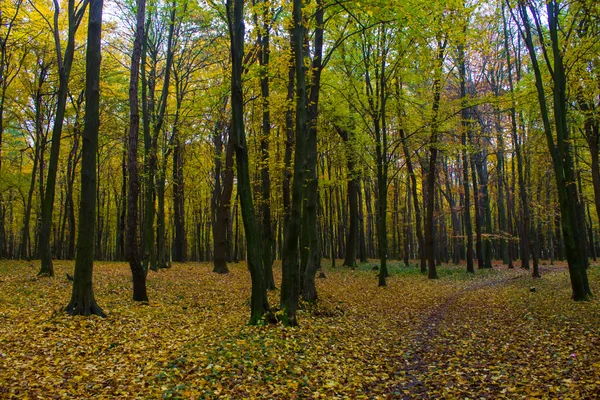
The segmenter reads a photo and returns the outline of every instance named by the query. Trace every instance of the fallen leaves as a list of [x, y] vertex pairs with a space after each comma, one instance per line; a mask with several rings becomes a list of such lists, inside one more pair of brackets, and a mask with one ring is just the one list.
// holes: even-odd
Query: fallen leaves
[[[132, 303], [129, 266], [121, 263], [97, 263], [95, 267], [95, 294], [99, 304], [109, 313], [107, 319], [70, 317], [59, 310], [67, 304], [72, 284], [62, 277], [72, 270], [72, 262], [56, 262], [57, 279], [31, 279], [36, 271], [24, 263], [4, 262], [0, 268], [0, 397], [24, 398], [346, 398], [592, 398], [600, 394], [600, 308], [598, 300], [577, 304], [569, 300], [568, 278], [561, 268], [536, 281], [537, 293], [528, 292], [531, 281], [526, 271], [502, 269], [477, 273], [473, 278], [454, 268], [442, 269], [439, 281], [430, 281], [413, 269], [393, 269], [388, 288], [378, 288], [370, 270], [327, 270], [328, 279], [318, 280], [320, 302], [299, 312], [300, 327], [291, 329], [280, 326], [247, 326], [250, 279], [244, 264], [232, 265], [230, 275], [212, 274], [210, 264], [179, 264], [170, 269], [148, 275], [150, 305]], [[590, 271], [593, 292], [599, 293], [597, 267]], [[272, 305], [278, 304], [278, 291], [269, 294]]]

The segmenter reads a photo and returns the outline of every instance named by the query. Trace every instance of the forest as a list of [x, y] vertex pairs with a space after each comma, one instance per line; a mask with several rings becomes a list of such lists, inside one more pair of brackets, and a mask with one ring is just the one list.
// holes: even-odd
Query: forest
[[0, 321], [0, 398], [467, 398], [596, 398], [600, 393], [600, 273], [600, 4], [594, 0], [393, 0], [2, 0], [0, 7]]

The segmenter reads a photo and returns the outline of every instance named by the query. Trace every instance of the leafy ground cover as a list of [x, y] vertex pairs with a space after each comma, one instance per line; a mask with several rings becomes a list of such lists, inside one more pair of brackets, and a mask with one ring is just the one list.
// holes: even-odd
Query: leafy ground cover
[[[429, 281], [415, 266], [407, 268], [392, 264], [388, 287], [379, 289], [371, 263], [354, 270], [326, 270], [327, 279], [317, 281], [321, 301], [315, 307], [306, 307], [299, 315], [301, 327], [292, 329], [274, 325], [247, 327], [250, 277], [243, 264], [233, 265], [229, 276], [211, 274], [211, 264], [176, 264], [173, 268], [148, 275], [150, 305], [135, 304], [130, 300], [131, 290], [129, 265], [121, 263], [97, 263], [95, 269], [95, 291], [98, 302], [108, 314], [106, 319], [70, 317], [60, 311], [69, 301], [71, 283], [64, 276], [73, 269], [73, 263], [56, 261], [57, 278], [34, 278], [38, 267], [29, 262], [0, 262], [0, 398], [400, 398], [598, 398], [600, 394], [600, 303], [598, 298], [582, 303], [571, 302], [566, 266], [542, 266], [543, 279], [532, 281], [525, 270], [499, 267], [470, 276], [457, 266], [442, 266], [439, 280]], [[589, 274], [593, 292], [600, 294], [600, 268], [592, 267]], [[271, 304], [278, 304], [278, 292], [272, 292]]]

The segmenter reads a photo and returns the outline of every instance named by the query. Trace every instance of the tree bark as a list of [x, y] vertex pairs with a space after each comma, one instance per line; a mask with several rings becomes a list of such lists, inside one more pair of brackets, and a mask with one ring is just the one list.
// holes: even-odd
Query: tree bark
[[217, 122], [214, 134], [215, 150], [215, 185], [213, 195], [213, 233], [214, 247], [213, 272], [221, 274], [225, 274], [229, 272], [227, 265], [227, 231], [229, 223], [231, 198], [233, 189], [233, 156], [234, 150], [232, 138], [229, 134], [225, 134], [227, 141], [225, 152], [225, 171], [222, 171], [223, 141], [223, 126], [222, 122]]
[[147, 271], [141, 262], [139, 255], [138, 228], [138, 204], [140, 185], [138, 171], [138, 157], [137, 159], [140, 122], [139, 111], [138, 88], [140, 69], [140, 62], [145, 34], [144, 24], [146, 4], [145, 0], [137, 0], [136, 28], [131, 61], [129, 96], [129, 127], [127, 152], [127, 167], [129, 174], [128, 186], [126, 244], [127, 242], [126, 254], [132, 274], [133, 290], [133, 301], [148, 302], [146, 283]]
[[296, 79], [296, 147], [294, 157], [294, 166], [293, 181], [291, 189], [291, 206], [287, 225], [285, 231], [282, 258], [282, 268], [281, 305], [284, 312], [284, 325], [293, 326], [298, 325], [296, 313], [298, 306], [300, 274], [298, 262], [298, 243], [301, 220], [306, 149], [307, 145], [307, 102], [305, 78], [303, 39], [305, 35], [302, 12], [302, 0], [293, 0], [293, 27], [291, 33], [291, 37], [294, 56]]
[[[548, 64], [553, 80], [553, 111], [556, 136], [556, 144], [554, 141], [553, 132], [550, 122], [543, 79], [532, 37], [532, 33], [527, 9], [524, 4], [519, 4], [519, 11], [524, 28], [524, 39], [531, 59], [545, 135], [552, 158], [559, 198], [563, 235], [569, 270], [574, 301], [587, 300], [591, 294], [584, 261], [585, 254], [581, 254], [580, 241], [582, 240], [579, 213], [579, 198], [575, 178], [574, 165], [570, 141], [567, 117], [566, 84], [565, 70], [558, 36], [560, 8], [556, 1], [552, 0], [546, 3], [546, 9], [553, 61], [552, 65]], [[531, 6], [530, 10], [535, 18], [539, 18], [536, 9]]]
[[249, 324], [254, 325], [259, 323], [265, 314], [270, 311], [267, 297], [262, 252], [262, 245], [254, 208], [249, 170], [248, 150], [244, 125], [244, 108], [242, 78], [242, 62], [244, 51], [244, 35], [245, 29], [243, 19], [243, 0], [227, 0], [226, 5], [231, 47], [232, 72], [231, 81], [232, 138], [236, 157], [238, 186], [247, 246], [247, 261], [252, 281], [251, 312]]
[[94, 254], [94, 230], [96, 207], [96, 160], [98, 144], [98, 135], [100, 120], [99, 103], [100, 81], [101, 45], [102, 13], [103, 0], [91, 0], [90, 4], [86, 58], [86, 101], [85, 124], [83, 133], [81, 177], [81, 189], [79, 219], [79, 231], [77, 245], [77, 251], [71, 300], [64, 310], [71, 315], [89, 315], [93, 314], [105, 317], [104, 313], [95, 301], [92, 282]]
[[75, 49], [75, 35], [87, 7], [88, 0], [84, 0], [77, 9], [75, 5], [75, 0], [68, 0], [68, 18], [69, 22], [67, 44], [65, 50], [64, 59], [61, 51], [58, 22], [60, 9], [58, 0], [54, 0], [55, 9], [54, 18], [54, 37], [59, 74], [59, 86], [57, 94], [57, 103], [53, 129], [49, 163], [45, 194], [42, 203], [42, 221], [39, 239], [39, 246], [41, 265], [38, 276], [54, 276], [50, 242], [55, 193], [56, 181], [63, 124], [65, 117], [66, 104], [68, 92], [68, 85]]
[[429, 165], [427, 173], [427, 209], [425, 233], [425, 238], [426, 250], [428, 261], [428, 279], [438, 279], [435, 261], [434, 244], [434, 220], [435, 186], [437, 159], [438, 150], [437, 146], [438, 138], [438, 112], [440, 103], [441, 91], [441, 78], [445, 44], [442, 44], [442, 40], [438, 38], [438, 45], [435, 76], [433, 86], [433, 98], [432, 111], [431, 132], [429, 144], [430, 153], [429, 156]]
[[272, 290], [276, 289], [273, 274], [273, 263], [274, 257], [273, 252], [275, 248], [275, 240], [272, 227], [270, 199], [271, 195], [271, 186], [269, 172], [269, 140], [271, 128], [271, 123], [269, 103], [269, 72], [270, 50], [270, 14], [268, 4], [265, 0], [263, 7], [263, 18], [262, 31], [259, 30], [258, 40], [259, 46], [258, 56], [260, 68], [260, 81], [262, 104], [262, 135], [260, 139], [261, 155], [261, 215], [262, 213], [261, 229], [263, 245], [263, 263], [265, 270], [266, 285], [268, 290]]
[[353, 157], [353, 149], [350, 140], [351, 133], [344, 129], [337, 127], [337, 132], [340, 136], [345, 144], [347, 169], [347, 191], [349, 211], [349, 227], [346, 245], [346, 249], [343, 266], [352, 267], [356, 266], [355, 254], [358, 241], [358, 180], [359, 178], [355, 169], [355, 163]]

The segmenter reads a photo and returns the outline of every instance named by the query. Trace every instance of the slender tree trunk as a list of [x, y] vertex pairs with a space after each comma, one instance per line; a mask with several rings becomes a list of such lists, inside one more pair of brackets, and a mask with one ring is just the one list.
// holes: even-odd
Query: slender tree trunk
[[[41, 266], [38, 275], [43, 276], [54, 276], [50, 241], [53, 215], [56, 181], [63, 124], [65, 114], [68, 91], [68, 85], [75, 49], [75, 35], [87, 7], [88, 0], [84, 0], [76, 10], [75, 5], [75, 0], [69, 0], [68, 7], [68, 17], [69, 23], [67, 43], [63, 60], [58, 29], [58, 19], [60, 10], [57, 0], [55, 0], [54, 29], [54, 35], [58, 64], [59, 86], [57, 94], [57, 103], [53, 129], [49, 163], [45, 194], [42, 203], [42, 221], [39, 239], [39, 249], [41, 261]], [[45, 168], [40, 168], [41, 172]]]
[[429, 156], [429, 167], [427, 173], [427, 209], [425, 233], [425, 239], [426, 251], [428, 259], [428, 279], [438, 279], [435, 261], [434, 244], [434, 220], [435, 186], [437, 159], [438, 150], [437, 146], [438, 138], [438, 113], [440, 102], [442, 81], [441, 83], [442, 66], [444, 55], [444, 46], [439, 38], [438, 40], [438, 46], [437, 63], [433, 88], [434, 93], [433, 95], [431, 133], [429, 144], [430, 153]]
[[156, 211], [157, 233], [156, 241], [157, 251], [157, 262], [156, 266], [160, 269], [167, 268], [170, 266], [168, 259], [167, 261], [166, 246], [165, 209], [165, 187], [166, 171], [167, 167], [166, 158], [162, 160], [162, 164], [157, 172], [156, 179], [157, 213]]
[[223, 150], [222, 132], [223, 128], [222, 123], [217, 123], [214, 134], [215, 147], [216, 151], [215, 164], [215, 186], [213, 194], [213, 235], [214, 245], [213, 272], [221, 274], [225, 274], [229, 272], [227, 265], [227, 231], [229, 223], [231, 198], [233, 189], [233, 157], [234, 149], [231, 137], [228, 137], [225, 153], [225, 171], [222, 171], [222, 161], [221, 161]]
[[497, 147], [496, 151], [497, 161], [497, 206], [499, 231], [500, 237], [498, 241], [499, 243], [499, 256], [501, 257], [503, 264], [509, 264], [509, 255], [506, 237], [508, 236], [507, 219], [507, 215], [505, 205], [505, 187], [504, 176], [505, 172], [504, 141], [502, 130], [500, 126], [500, 113], [498, 110], [496, 117], [496, 131]]
[[314, 34], [312, 69], [312, 77], [307, 108], [307, 147], [306, 156], [307, 168], [305, 178], [306, 201], [304, 224], [302, 228], [307, 234], [302, 236], [302, 240], [307, 239], [308, 253], [306, 268], [301, 265], [301, 271], [305, 271], [303, 277], [302, 297], [309, 302], [317, 300], [317, 292], [315, 282], [316, 273], [320, 266], [321, 256], [318, 235], [318, 184], [317, 161], [317, 135], [318, 111], [322, 66], [324, 5], [322, 0], [317, 0], [317, 9], [315, 13], [316, 28]]
[[484, 259], [483, 264], [483, 268], [492, 268], [492, 256], [490, 235], [492, 234], [492, 229], [491, 212], [488, 187], [487, 153], [486, 149], [482, 148], [475, 158], [478, 171], [477, 175], [479, 179], [480, 203], [481, 207], [480, 212], [480, 217], [487, 236], [482, 244], [482, 251]]
[[461, 249], [460, 242], [460, 225], [458, 213], [456, 209], [456, 203], [453, 195], [451, 189], [451, 179], [447, 162], [445, 159], [442, 159], [443, 167], [445, 175], [445, 181], [446, 191], [445, 196], [449, 205], [451, 212], [452, 229], [453, 241], [453, 245], [452, 260], [454, 264], [459, 264], [460, 260]]
[[244, 123], [244, 108], [242, 78], [242, 61], [244, 53], [244, 35], [245, 29], [243, 19], [243, 0], [227, 0], [226, 4], [230, 38], [232, 67], [231, 84], [232, 138], [236, 156], [238, 188], [247, 245], [247, 261], [252, 281], [251, 314], [249, 323], [253, 325], [258, 324], [266, 313], [270, 311], [265, 282], [261, 240], [253, 202], [249, 169], [248, 148], [246, 144], [246, 139]]
[[[504, 37], [504, 43], [507, 65], [507, 70], [510, 94], [511, 94], [511, 133], [517, 161], [519, 192], [521, 203], [521, 227], [529, 227], [529, 206], [527, 193], [524, 180], [523, 169], [522, 151], [517, 128], [516, 103], [512, 74], [512, 63], [510, 55], [510, 50], [508, 40], [508, 32], [504, 8], [504, 2], [502, 2], [502, 10]], [[521, 267], [529, 269], [529, 234], [528, 229], [521, 229], [520, 236]]]
[[148, 302], [146, 283], [147, 271], [141, 262], [139, 255], [138, 228], [138, 205], [140, 186], [138, 171], [138, 146], [140, 122], [139, 111], [138, 88], [140, 69], [140, 61], [142, 53], [142, 44], [145, 40], [144, 20], [146, 4], [145, 0], [137, 0], [136, 28], [131, 61], [129, 96], [129, 129], [127, 151], [127, 167], [129, 175], [128, 188], [126, 231], [126, 254], [132, 274], [133, 288], [133, 301]]
[[[116, 248], [116, 260], [121, 261], [126, 260], [125, 250], [126, 248], [125, 244], [126, 236], [126, 221], [127, 199], [128, 170], [127, 167], [127, 142], [126, 138], [123, 142], [123, 154], [121, 166], [121, 174], [122, 176], [120, 197], [116, 199], [118, 206]], [[127, 130], [124, 135], [127, 135]]]
[[262, 135], [260, 139], [261, 155], [261, 215], [262, 213], [261, 229], [263, 245], [263, 263], [265, 270], [265, 282], [268, 290], [272, 290], [276, 289], [273, 274], [273, 263], [274, 257], [273, 253], [275, 242], [273, 231], [271, 216], [271, 186], [269, 172], [269, 142], [271, 127], [271, 123], [269, 103], [269, 73], [270, 51], [270, 16], [269, 7], [266, 0], [263, 6], [263, 22], [262, 31], [259, 31], [258, 39], [259, 45], [258, 57], [260, 66], [260, 82], [262, 102]]
[[408, 268], [412, 253], [413, 242], [412, 237], [412, 211], [411, 192], [411, 188], [410, 179], [407, 179], [406, 184], [406, 198], [404, 218], [404, 223], [405, 227], [404, 234], [404, 262], [406, 267]]
[[184, 183], [183, 169], [184, 163], [184, 145], [181, 139], [177, 136], [174, 141], [173, 156], [173, 200], [174, 222], [175, 234], [173, 252], [173, 259], [177, 262], [185, 262], [187, 258], [187, 243], [185, 229], [185, 199], [184, 192], [185, 188]]
[[404, 129], [400, 128], [399, 132], [406, 161], [407, 170], [411, 183], [410, 187], [412, 195], [412, 199], [415, 211], [416, 232], [419, 250], [419, 254], [421, 273], [427, 273], [426, 256], [426, 248], [421, 225], [422, 218], [421, 215], [421, 210], [419, 204], [417, 188], [417, 182], [411, 158], [408, 147]]
[[[37, 86], [34, 99], [35, 109], [35, 138], [33, 166], [30, 185], [27, 198], [27, 202], [25, 207], [24, 214], [23, 230], [19, 257], [22, 259], [30, 259], [31, 255], [30, 246], [30, 224], [32, 204], [33, 195], [35, 188], [35, 184], [37, 176], [37, 171], [40, 161], [41, 155], [44, 150], [42, 147], [44, 142], [42, 107], [43, 96], [42, 92], [44, 84], [47, 78], [49, 65], [42, 64], [38, 73]], [[40, 175], [43, 175], [43, 169], [40, 168]]]
[[99, 104], [100, 84], [101, 40], [102, 14], [103, 0], [91, 0], [90, 5], [86, 59], [86, 101], [85, 124], [83, 135], [81, 177], [81, 189], [79, 219], [79, 232], [77, 246], [77, 253], [74, 273], [73, 288], [70, 302], [64, 310], [71, 315], [89, 315], [93, 314], [105, 317], [104, 313], [95, 300], [93, 291], [92, 280], [94, 253], [94, 229], [96, 206], [96, 158], [98, 143], [98, 135], [100, 120]]
[[363, 200], [361, 185], [361, 180], [359, 176], [357, 179], [358, 211], [359, 227], [359, 258], [361, 263], [367, 262], [366, 240], [365, 236]]
[[356, 262], [355, 257], [358, 240], [358, 176], [355, 170], [355, 163], [353, 157], [353, 149], [350, 140], [350, 132], [343, 129], [336, 129], [345, 144], [348, 180], [347, 187], [347, 191], [350, 221], [346, 245], [346, 249], [344, 261], [342, 265], [349, 267], [356, 267]]
[[[547, 3], [546, 7], [553, 59], [552, 70], [554, 123], [556, 134], [556, 144], [555, 144], [547, 106], [543, 79], [532, 37], [532, 32], [529, 20], [527, 7], [523, 4], [518, 5], [525, 32], [524, 38], [532, 63], [544, 129], [553, 163], [561, 213], [563, 235], [568, 263], [573, 295], [575, 301], [587, 300], [591, 294], [585, 267], [585, 254], [581, 253], [580, 242], [582, 240], [578, 205], [579, 199], [575, 178], [574, 165], [567, 122], [566, 79], [561, 50], [558, 40], [558, 24], [560, 9], [556, 1], [552, 0]], [[537, 10], [532, 7], [530, 11], [536, 15]]]
[[292, 45], [294, 56], [296, 79], [296, 146], [294, 158], [294, 168], [293, 181], [291, 189], [291, 204], [288, 222], [285, 231], [282, 258], [282, 266], [281, 305], [284, 312], [284, 324], [292, 326], [297, 325], [296, 313], [298, 306], [300, 274], [298, 263], [298, 236], [301, 225], [301, 218], [306, 150], [307, 144], [307, 104], [303, 41], [305, 30], [303, 23], [301, 0], [293, 0], [293, 26], [291, 34]]

